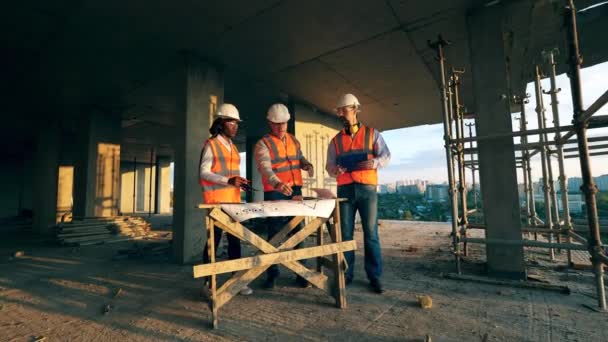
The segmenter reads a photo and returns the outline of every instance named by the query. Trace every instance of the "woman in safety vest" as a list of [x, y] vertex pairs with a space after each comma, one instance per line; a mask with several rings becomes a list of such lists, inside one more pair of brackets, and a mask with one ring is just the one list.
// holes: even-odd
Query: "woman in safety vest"
[[[213, 123], [210, 129], [211, 137], [205, 141], [200, 160], [200, 183], [202, 187], [203, 202], [207, 204], [218, 203], [241, 203], [241, 187], [246, 187], [248, 183], [246, 179], [240, 176], [240, 155], [232, 140], [237, 134], [240, 117], [237, 108], [231, 104], [222, 104], [218, 109]], [[241, 258], [241, 244], [239, 238], [227, 233], [228, 245], [228, 256], [230, 260]], [[214, 228], [214, 234], [216, 251], [222, 236], [222, 229]], [[206, 244], [203, 255], [205, 264], [209, 262], [208, 247]], [[246, 286], [239, 292], [244, 295], [249, 295], [253, 291]]]

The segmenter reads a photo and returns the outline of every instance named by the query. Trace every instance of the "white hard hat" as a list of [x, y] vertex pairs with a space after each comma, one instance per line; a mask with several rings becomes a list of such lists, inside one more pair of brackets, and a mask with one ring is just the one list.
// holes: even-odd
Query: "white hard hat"
[[353, 106], [360, 107], [360, 104], [357, 98], [357, 97], [352, 94], [343, 94], [338, 100], [336, 107], [336, 109], [339, 108], [347, 106]]
[[267, 120], [272, 122], [275, 123], [283, 123], [288, 122], [290, 118], [290, 114], [287, 107], [284, 105], [280, 103], [275, 103], [277, 104], [274, 104], [268, 109], [267, 114]]
[[234, 105], [226, 103], [224, 103], [218, 107], [217, 111], [215, 115], [216, 118], [234, 119], [240, 121], [241, 121], [238, 110], [237, 109]]

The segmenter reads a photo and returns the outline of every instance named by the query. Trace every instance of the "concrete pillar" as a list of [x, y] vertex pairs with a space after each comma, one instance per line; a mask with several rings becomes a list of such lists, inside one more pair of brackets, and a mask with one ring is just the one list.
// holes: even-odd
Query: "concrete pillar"
[[120, 140], [121, 128], [119, 115], [102, 112], [95, 110], [90, 113], [80, 124], [77, 140], [79, 149], [76, 155], [74, 193], [74, 216], [112, 216], [118, 214], [118, 202], [120, 190]]
[[203, 211], [194, 207], [203, 202], [198, 172], [202, 142], [208, 137], [208, 129], [212, 121], [212, 116], [217, 106], [223, 102], [224, 86], [223, 71], [219, 68], [199, 59], [194, 56], [188, 55], [186, 59], [182, 80], [183, 88], [183, 93], [178, 100], [182, 108], [178, 114], [176, 129], [174, 181], [174, 192], [173, 247], [175, 259], [180, 263], [191, 264], [201, 260], [202, 252], [206, 240], [205, 227], [203, 219]]
[[254, 150], [255, 144], [263, 137], [258, 133], [257, 135], [247, 136], [246, 141], [246, 178], [252, 181], [252, 187], [261, 191], [255, 191], [248, 193], [246, 198], [247, 202], [258, 202], [263, 201], [264, 195], [263, 191], [262, 178], [260, 173], [257, 168], [254, 156]]
[[61, 165], [63, 166], [59, 166], [58, 173], [57, 205], [56, 212], [56, 222], [69, 221], [71, 218], [73, 198], [74, 170], [73, 166]]
[[163, 214], [171, 213], [172, 209], [171, 204], [171, 189], [173, 184], [171, 183], [170, 174], [171, 170], [170, 169], [171, 160], [168, 158], [159, 158], [158, 161], [157, 167], [159, 171], [158, 172], [157, 203], [158, 213]]
[[38, 138], [36, 146], [33, 177], [34, 188], [33, 202], [33, 230], [39, 234], [48, 235], [52, 233], [51, 227], [55, 224], [56, 216], [59, 157], [59, 128], [57, 124], [52, 124], [45, 127], [41, 127], [38, 134]]
[[[507, 57], [505, 47], [503, 21], [509, 14], [509, 7], [502, 3], [476, 11], [469, 16], [468, 21], [471, 46], [471, 59], [474, 93], [477, 104], [477, 134], [481, 136], [512, 132], [512, 127], [509, 102], [510, 97], [508, 68], [506, 64]], [[512, 138], [508, 137], [481, 141], [478, 143], [479, 153], [479, 167], [484, 213], [487, 227], [485, 236], [490, 239], [515, 240], [522, 240], [519, 209], [517, 181], [514, 154], [514, 146]], [[522, 246], [487, 245], [487, 270], [491, 275], [510, 278], [525, 279], [526, 275]]]
[[303, 154], [313, 165], [315, 169], [315, 173], [313, 177], [308, 177], [307, 173], [303, 171], [303, 180], [304, 184], [303, 191], [304, 196], [316, 196], [316, 194], [309, 189], [313, 188], [323, 188], [331, 190], [335, 195], [337, 192], [337, 184], [334, 177], [330, 177], [325, 170], [327, 147], [333, 137], [338, 133], [342, 126], [338, 119], [336, 114], [329, 114], [314, 110], [309, 106], [301, 104], [294, 104], [294, 129], [296, 138], [300, 141]]

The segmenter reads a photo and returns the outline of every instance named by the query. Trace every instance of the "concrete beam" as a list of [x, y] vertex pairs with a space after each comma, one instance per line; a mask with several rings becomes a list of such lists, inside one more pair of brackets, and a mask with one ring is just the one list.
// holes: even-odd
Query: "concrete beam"
[[200, 261], [204, 245], [206, 241], [206, 229], [203, 218], [203, 211], [194, 208], [202, 202], [202, 196], [198, 173], [201, 149], [202, 144], [208, 137], [208, 129], [212, 122], [212, 115], [218, 105], [222, 103], [224, 95], [224, 78], [222, 69], [189, 54], [185, 59], [182, 76], [183, 93], [178, 100], [181, 108], [178, 114], [175, 146], [174, 193], [173, 248], [176, 261], [183, 264], [191, 264]]
[[[504, 51], [508, 41], [504, 25], [510, 13], [508, 5], [500, 4], [473, 12], [468, 18], [469, 33], [471, 44], [471, 61], [473, 77], [473, 87], [478, 109], [477, 122], [477, 133], [481, 136], [511, 132], [512, 126], [509, 103], [503, 96], [510, 99], [509, 78], [509, 70], [506, 62], [509, 57]], [[479, 153], [479, 166], [484, 212], [487, 228], [486, 239], [521, 240], [521, 229], [517, 181], [514, 153], [514, 145], [511, 137], [481, 141], [478, 143]], [[525, 279], [526, 273], [522, 246], [488, 245], [486, 249], [488, 273], [496, 276], [521, 279]]]

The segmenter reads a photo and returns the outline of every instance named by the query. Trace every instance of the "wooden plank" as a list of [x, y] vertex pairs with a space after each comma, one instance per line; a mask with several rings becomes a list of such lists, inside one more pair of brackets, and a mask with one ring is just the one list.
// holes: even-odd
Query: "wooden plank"
[[317, 262], [321, 265], [317, 265], [320, 266], [325, 267], [333, 270], [335, 265], [335, 264], [333, 261], [326, 257], [318, 257], [317, 260]]
[[[261, 275], [271, 265], [266, 265], [243, 271], [238, 272], [230, 279], [218, 290], [217, 301], [218, 308], [220, 308], [228, 302], [244, 287]], [[328, 293], [331, 293], [331, 288], [327, 276], [306, 268], [300, 264], [298, 264], [300, 268], [296, 273], [301, 276], [315, 286]]]
[[218, 227], [227, 232], [244, 241], [248, 242], [263, 252], [268, 253], [278, 250], [268, 242], [238, 222], [233, 221], [230, 217], [218, 208], [213, 208], [209, 214], [215, 221], [215, 223]]
[[[219, 308], [217, 304], [217, 279], [215, 274], [212, 274], [210, 278], [210, 289], [211, 301], [212, 321], [212, 325], [215, 330], [219, 326], [218, 312]], [[207, 217], [206, 218], [206, 226], [208, 238], [207, 243], [208, 248], [207, 248], [209, 259], [210, 265], [215, 263], [214, 222], [215, 221]]]
[[293, 248], [321, 227], [327, 220], [326, 218], [315, 218], [299, 231], [293, 235], [281, 245], [281, 250]]
[[276, 234], [273, 237], [269, 242], [271, 245], [276, 246], [295, 228], [303, 221], [305, 217], [303, 216], [295, 216]]
[[251, 269], [238, 272], [230, 279], [219, 289], [218, 294], [217, 303], [219, 309], [224, 305], [238, 293], [238, 291], [261, 275], [270, 265], [258, 267]]
[[[320, 225], [317, 231], [317, 246], [319, 246], [323, 245], [323, 225]], [[317, 272], [323, 273], [323, 257], [318, 257], [316, 261], [316, 266]], [[327, 221], [325, 225], [328, 225]]]
[[[249, 242], [260, 249], [263, 253], [271, 253], [279, 251], [279, 249], [275, 247], [268, 242], [249, 230], [241, 224], [233, 221], [230, 217], [218, 208], [214, 208], [209, 215], [216, 220], [214, 223], [227, 232], [245, 241]], [[291, 237], [280, 246], [280, 250], [289, 249], [294, 247], [315, 231], [317, 227], [328, 220], [323, 218], [317, 218], [305, 226], [302, 230]], [[314, 285], [325, 290], [327, 278], [325, 276], [319, 277], [313, 277], [309, 275], [309, 270], [299, 262], [294, 261], [284, 262], [284, 266], [301, 276], [310, 278], [310, 282]]]
[[310, 258], [338, 253], [338, 252], [351, 251], [356, 249], [356, 242], [353, 240], [345, 242], [335, 243], [326, 245], [273, 253], [260, 255], [256, 256], [207, 264], [193, 266], [193, 275], [195, 279], [209, 275], [214, 275], [244, 270], [256, 267], [269, 265]]
[[[346, 285], [344, 271], [340, 266], [345, 262], [344, 255], [340, 251], [332, 257], [335, 264], [333, 268], [335, 284], [334, 285], [336, 304], [339, 308], [343, 309], [347, 308], [346, 293], [345, 289]], [[335, 243], [345, 243], [342, 242], [339, 201], [336, 201], [336, 205], [332, 216], [333, 218], [333, 234], [335, 238]]]

